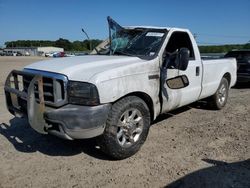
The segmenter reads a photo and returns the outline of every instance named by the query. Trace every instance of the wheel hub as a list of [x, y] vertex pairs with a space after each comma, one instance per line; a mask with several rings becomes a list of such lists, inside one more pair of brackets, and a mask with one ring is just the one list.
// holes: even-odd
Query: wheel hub
[[225, 85], [223, 84], [219, 90], [218, 97], [219, 103], [222, 104], [225, 102], [226, 98], [226, 91], [227, 93]]
[[128, 147], [132, 145], [134, 143], [138, 141], [140, 136], [142, 132], [143, 126], [143, 122], [142, 115], [140, 111], [134, 108], [132, 108], [130, 109], [125, 111], [122, 115], [120, 119], [117, 131], [117, 140], [119, 144], [123, 147]]

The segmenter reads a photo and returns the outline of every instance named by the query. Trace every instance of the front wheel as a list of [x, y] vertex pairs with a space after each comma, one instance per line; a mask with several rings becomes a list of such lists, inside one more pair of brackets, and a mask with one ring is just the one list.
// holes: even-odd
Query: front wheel
[[229, 89], [229, 84], [227, 79], [226, 78], [222, 78], [221, 82], [220, 83], [219, 87], [216, 92], [211, 98], [210, 105], [211, 103], [212, 108], [219, 110], [223, 108], [226, 105], [228, 97]]
[[150, 113], [148, 107], [145, 102], [141, 99], [135, 96], [129, 96], [124, 98], [117, 102], [113, 105], [107, 121], [105, 130], [102, 136], [98, 139], [101, 150], [110, 156], [116, 159], [123, 159], [131, 156], [137, 152], [145, 141], [147, 137], [150, 125]]

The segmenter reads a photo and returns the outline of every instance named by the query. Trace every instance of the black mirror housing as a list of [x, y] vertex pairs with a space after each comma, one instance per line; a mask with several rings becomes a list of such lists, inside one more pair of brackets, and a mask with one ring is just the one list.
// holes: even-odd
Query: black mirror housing
[[181, 48], [179, 52], [178, 53], [177, 57], [178, 65], [178, 69], [184, 71], [187, 69], [189, 61], [190, 53], [189, 49], [185, 48]]

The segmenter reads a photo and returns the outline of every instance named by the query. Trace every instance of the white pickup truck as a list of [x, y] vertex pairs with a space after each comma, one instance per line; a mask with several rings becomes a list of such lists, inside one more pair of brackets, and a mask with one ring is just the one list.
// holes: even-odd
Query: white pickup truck
[[8, 110], [17, 117], [28, 117], [29, 125], [38, 132], [44, 134], [52, 134], [67, 139], [81, 139], [97, 137], [100, 148], [109, 155], [117, 159], [123, 159], [136, 153], [145, 141], [152, 121], [161, 114], [202, 99], [209, 99], [209, 103], [216, 109], [220, 109], [226, 105], [229, 89], [236, 83], [236, 60], [232, 58], [214, 60], [202, 60], [195, 40], [189, 30], [185, 29], [162, 27], [122, 27], [114, 22], [110, 23], [110, 36], [111, 44], [103, 48], [96, 49], [97, 55], [90, 55], [47, 60], [28, 65], [21, 71], [13, 70], [9, 75], [5, 84], [5, 91]]

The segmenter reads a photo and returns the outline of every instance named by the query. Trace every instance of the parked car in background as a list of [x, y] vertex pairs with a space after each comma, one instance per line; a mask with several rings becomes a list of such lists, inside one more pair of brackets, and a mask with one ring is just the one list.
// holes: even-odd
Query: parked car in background
[[54, 53], [53, 56], [54, 57], [65, 57], [65, 52], [56, 52], [58, 53]]
[[24, 54], [24, 56], [30, 56], [30, 53], [26, 51]]
[[4, 51], [3, 54], [3, 56], [21, 56], [22, 54], [20, 52], [10, 51]]
[[17, 52], [11, 52], [12, 56], [17, 56]]
[[6, 51], [5, 54], [5, 56], [13, 56], [13, 53], [8, 51]]
[[65, 57], [65, 52], [48, 52], [50, 53], [45, 53], [45, 57]]
[[16, 56], [22, 56], [24, 55], [20, 52], [16, 52]]
[[250, 49], [246, 49], [248, 50], [234, 50], [229, 52], [224, 56], [227, 57], [232, 57], [236, 58], [237, 62], [237, 82], [250, 82]]
[[5, 56], [5, 52], [4, 51], [0, 51], [0, 56]]
[[72, 57], [77, 56], [73, 53], [67, 53], [66, 52], [65, 57]]
[[45, 53], [45, 57], [53, 57], [54, 54], [58, 52], [48, 52], [50, 53]]

